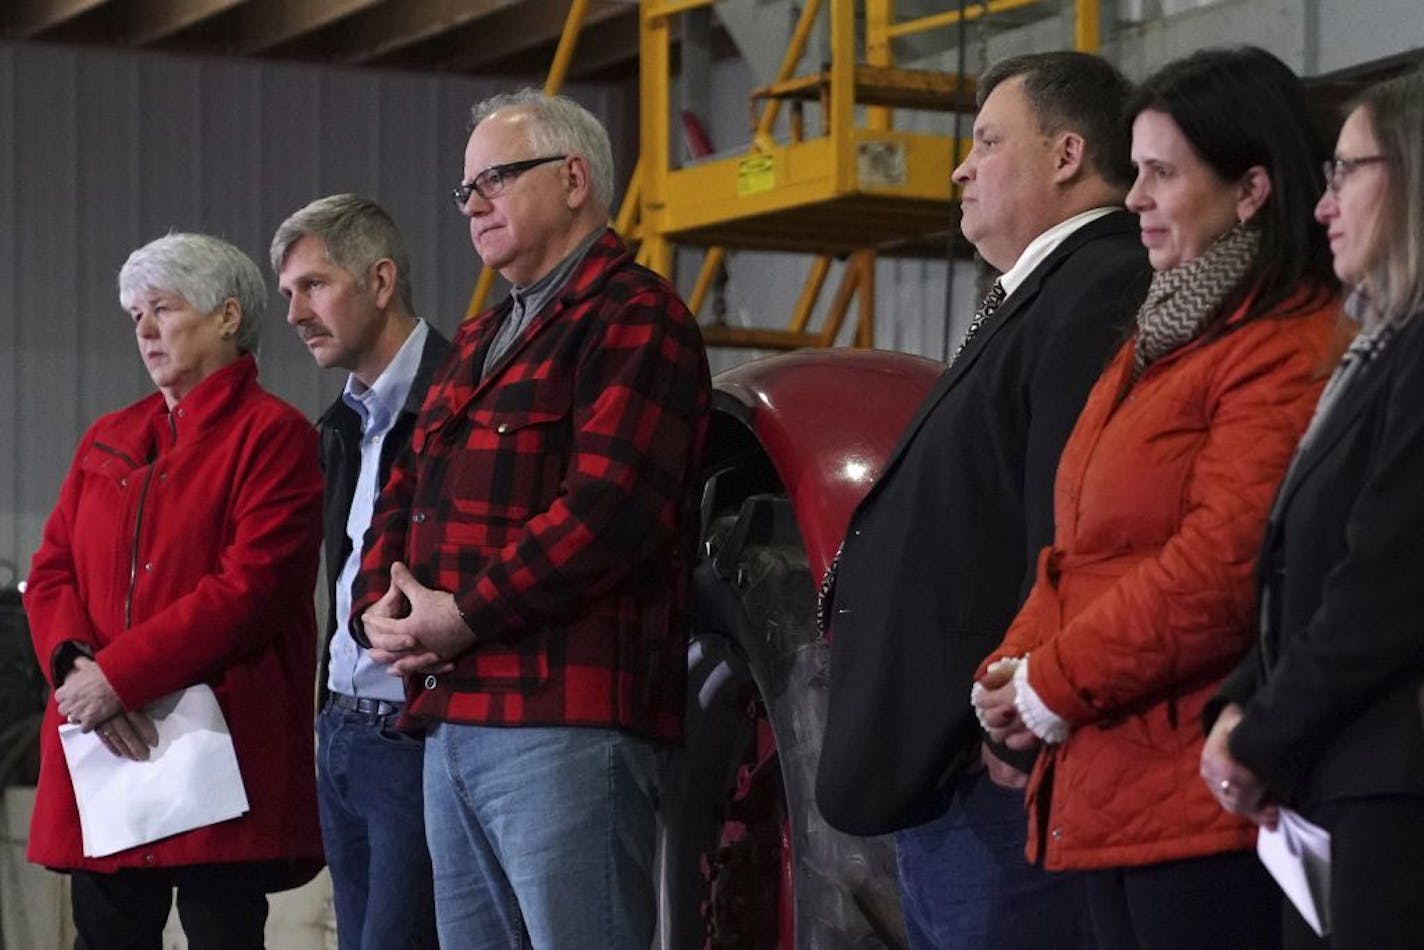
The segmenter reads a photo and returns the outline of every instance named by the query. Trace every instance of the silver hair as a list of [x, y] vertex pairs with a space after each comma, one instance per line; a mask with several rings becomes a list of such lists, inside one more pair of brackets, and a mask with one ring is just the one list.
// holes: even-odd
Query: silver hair
[[1370, 263], [1363, 281], [1371, 310], [1382, 320], [1400, 323], [1424, 310], [1424, 73], [1418, 72], [1383, 82], [1366, 90], [1354, 104], [1365, 112], [1381, 153], [1387, 156], [1387, 179]]
[[511, 93], [498, 94], [480, 102], [472, 108], [472, 130], [497, 111], [513, 108], [530, 115], [534, 120], [527, 126], [530, 145], [538, 156], [563, 154], [581, 156], [588, 165], [593, 196], [605, 212], [612, 207], [614, 188], [614, 171], [611, 145], [607, 131], [595, 116], [571, 98], [564, 96], [550, 96], [536, 89], [526, 87]]
[[413, 306], [409, 275], [409, 253], [401, 233], [390, 215], [373, 200], [353, 194], [337, 194], [315, 200], [291, 215], [279, 226], [271, 243], [270, 258], [273, 271], [279, 274], [293, 245], [303, 237], [309, 235], [320, 239], [324, 244], [327, 259], [352, 275], [363, 289], [369, 268], [379, 260], [388, 259], [395, 264], [397, 276], [396, 288], [399, 301], [408, 310]]
[[268, 292], [259, 268], [249, 256], [227, 241], [208, 235], [192, 233], [171, 233], [152, 241], [131, 253], [121, 268], [118, 277], [119, 300], [122, 306], [129, 309], [139, 292], [148, 289], [177, 293], [202, 313], [211, 313], [229, 299], [236, 300], [241, 313], [234, 341], [240, 353], [256, 353], [259, 345], [261, 320], [267, 304]]

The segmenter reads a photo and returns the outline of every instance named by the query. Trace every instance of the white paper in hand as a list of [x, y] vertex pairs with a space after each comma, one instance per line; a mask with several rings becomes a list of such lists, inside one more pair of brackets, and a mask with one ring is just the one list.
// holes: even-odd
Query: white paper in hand
[[1258, 855], [1284, 892], [1314, 931], [1322, 937], [1329, 933], [1330, 837], [1326, 830], [1313, 824], [1294, 811], [1282, 808], [1276, 831], [1260, 830], [1257, 845]]
[[160, 739], [147, 761], [137, 762], [112, 754], [95, 733], [84, 734], [77, 725], [61, 724], [60, 737], [76, 795], [85, 857], [100, 857], [176, 834], [243, 815], [249, 808], [230, 734], [212, 688], [200, 684], [163, 698], [144, 711], [152, 718]]

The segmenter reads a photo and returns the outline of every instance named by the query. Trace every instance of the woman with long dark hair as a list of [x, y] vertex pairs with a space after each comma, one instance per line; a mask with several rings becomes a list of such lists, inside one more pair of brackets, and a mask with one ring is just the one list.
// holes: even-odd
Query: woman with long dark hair
[[1029, 857], [1051, 869], [1086, 871], [1093, 930], [1102, 948], [1273, 948], [1278, 938], [1277, 892], [1252, 851], [1256, 830], [1248, 820], [1222, 812], [1195, 777], [1203, 739], [1197, 720], [1206, 701], [1252, 643], [1252, 571], [1272, 496], [1320, 392], [1339, 307], [1326, 244], [1311, 222], [1311, 203], [1322, 184], [1323, 145], [1314, 134], [1299, 79], [1274, 56], [1255, 48], [1206, 50], [1169, 64], [1142, 84], [1129, 107], [1136, 181], [1128, 195], [1155, 273], [1132, 334], [1093, 389], [1061, 458], [1055, 488], [1055, 540], [1040, 558], [1037, 582], [999, 649], [987, 659], [973, 697], [991, 737], [1019, 748], [1042, 747], [1028, 786]]

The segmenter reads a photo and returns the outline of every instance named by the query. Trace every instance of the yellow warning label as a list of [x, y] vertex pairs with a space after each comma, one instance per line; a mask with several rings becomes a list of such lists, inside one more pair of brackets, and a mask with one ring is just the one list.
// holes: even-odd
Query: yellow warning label
[[737, 178], [737, 194], [742, 197], [771, 190], [775, 184], [775, 164], [773, 156], [763, 155], [750, 157], [742, 160], [738, 163]]

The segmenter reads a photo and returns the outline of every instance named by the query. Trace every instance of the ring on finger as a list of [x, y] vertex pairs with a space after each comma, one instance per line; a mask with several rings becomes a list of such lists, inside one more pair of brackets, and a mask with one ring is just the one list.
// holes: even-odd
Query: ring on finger
[[1222, 793], [1230, 793], [1232, 789], [1232, 784], [1229, 779], [1222, 779], [1218, 785]]

